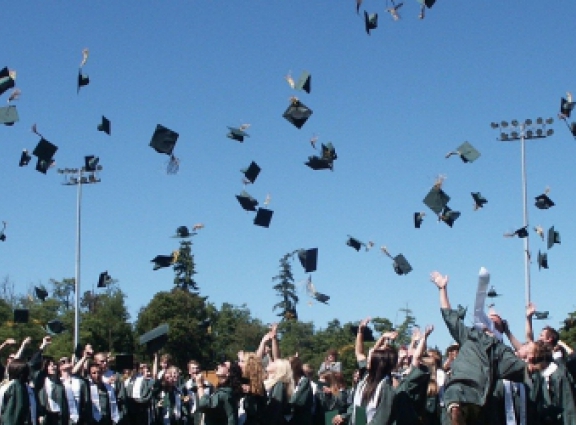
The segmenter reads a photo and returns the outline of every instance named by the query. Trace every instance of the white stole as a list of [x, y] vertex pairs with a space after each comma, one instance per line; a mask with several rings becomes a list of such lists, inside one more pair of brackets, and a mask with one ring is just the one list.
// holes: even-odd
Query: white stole
[[6, 390], [12, 385], [13, 381], [3, 381], [1, 385], [0, 386], [0, 413], [2, 410], [3, 404], [3, 400]]
[[557, 364], [553, 362], [551, 362], [547, 368], [543, 371], [542, 370], [541, 374], [545, 379], [547, 385], [547, 389], [549, 389], [550, 385], [549, 381], [550, 377], [558, 368]]
[[61, 411], [61, 409], [57, 402], [52, 398], [52, 393], [54, 389], [54, 384], [50, 378], [46, 376], [45, 380], [44, 385], [47, 398], [48, 408], [49, 412], [56, 413], [62, 412]]
[[[102, 415], [100, 403], [99, 392], [97, 384], [91, 381], [90, 386], [90, 390], [92, 405], [92, 411], [93, 417], [98, 423], [101, 419]], [[109, 384], [104, 384], [108, 395], [112, 421], [117, 424], [120, 418], [116, 400], [113, 388]]]
[[[378, 405], [380, 396], [384, 382], [388, 381], [388, 377], [382, 379], [378, 385], [374, 394], [367, 404], [366, 409], [367, 421], [370, 422], [373, 418], [376, 412]], [[366, 384], [367, 376], [358, 384], [354, 396], [354, 409], [352, 415], [352, 423], [355, 423], [355, 414], [356, 406], [361, 406], [362, 397]]]
[[70, 377], [66, 379], [62, 379], [63, 384], [65, 388], [66, 393], [66, 397], [68, 402], [70, 419], [75, 422], [78, 422], [79, 418], [78, 410], [80, 401], [81, 384], [79, 379], [74, 377]]
[[514, 405], [513, 396], [513, 386], [519, 391], [519, 404], [516, 409], [519, 410], [519, 417], [520, 421], [519, 425], [526, 425], [526, 399], [525, 388], [523, 384], [510, 382], [509, 380], [503, 380], [505, 394], [504, 395], [506, 418], [506, 425], [517, 425]]
[[[176, 419], [180, 421], [181, 415], [181, 400], [180, 395], [178, 391], [174, 390], [174, 394], [175, 404], [172, 410]], [[163, 424], [170, 425], [170, 411], [167, 407], [163, 406], [162, 407], [165, 411], [163, 418]], [[163, 390], [160, 395], [162, 401], [166, 394]]]
[[144, 378], [143, 376], [139, 376], [134, 380], [132, 390], [132, 398], [137, 399], [141, 399], [141, 391]]

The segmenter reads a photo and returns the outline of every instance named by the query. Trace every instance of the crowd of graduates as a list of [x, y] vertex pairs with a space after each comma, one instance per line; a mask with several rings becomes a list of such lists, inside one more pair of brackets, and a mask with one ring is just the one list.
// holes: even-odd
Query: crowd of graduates
[[[324, 361], [319, 367], [303, 363], [297, 354], [283, 358], [280, 352], [276, 325], [272, 325], [255, 352], [239, 352], [236, 359], [221, 359], [214, 373], [206, 373], [197, 361], [190, 359], [184, 371], [172, 364], [169, 353], [154, 353], [152, 363], [135, 362], [132, 355], [112, 356], [105, 352], [96, 352], [89, 343], [71, 356], [57, 359], [44, 355], [52, 337], [46, 336], [30, 358], [24, 360], [22, 354], [32, 341], [25, 338], [17, 352], [10, 352], [0, 370], [3, 380], [0, 386], [0, 425], [136, 424], [189, 425], [366, 425], [404, 424], [409, 425], [481, 425], [576, 425], [576, 389], [574, 383], [576, 357], [571, 348], [559, 340], [558, 331], [546, 326], [535, 340], [531, 322], [535, 307], [528, 305], [526, 313], [526, 342], [520, 342], [512, 333], [502, 316], [493, 310], [484, 315], [475, 310], [473, 327], [465, 326], [465, 310], [452, 308], [448, 296], [448, 277], [433, 271], [430, 279], [439, 290], [441, 315], [454, 341], [444, 352], [427, 346], [427, 339], [434, 329], [431, 325], [423, 331], [415, 329], [409, 346], [396, 346], [397, 331], [384, 332], [368, 350], [369, 318], [360, 322], [356, 335], [355, 352], [358, 365], [351, 382], [345, 381], [337, 350], [328, 350]], [[16, 345], [16, 340], [10, 339], [0, 345], [2, 352]], [[481, 269], [480, 280], [487, 280], [487, 270]]]

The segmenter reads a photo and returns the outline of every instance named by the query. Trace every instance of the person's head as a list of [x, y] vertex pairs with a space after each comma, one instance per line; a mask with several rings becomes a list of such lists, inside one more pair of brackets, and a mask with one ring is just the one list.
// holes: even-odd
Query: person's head
[[228, 365], [225, 361], [224, 363], [220, 363], [217, 367], [216, 372], [216, 376], [218, 380], [218, 386], [225, 386], [228, 380], [230, 370]]
[[310, 364], [306, 363], [302, 365], [302, 368], [305, 376], [311, 379], [314, 377], [314, 371]]
[[293, 391], [294, 385], [292, 374], [292, 369], [289, 361], [284, 359], [277, 359], [272, 362], [270, 362], [267, 368], [268, 374], [268, 378], [265, 383], [268, 390], [274, 386], [277, 382], [281, 382], [287, 385], [286, 386], [288, 396], [291, 396]]
[[8, 367], [8, 365], [15, 359], [15, 355], [16, 354], [12, 353], [8, 355], [6, 362], [6, 367]]
[[545, 367], [553, 361], [553, 347], [548, 343], [540, 340], [533, 343], [533, 356], [530, 361], [533, 364], [538, 364]]
[[10, 363], [7, 368], [8, 372], [8, 380], [17, 380], [25, 384], [28, 380], [30, 375], [30, 369], [28, 365], [24, 360], [18, 359], [13, 359]]
[[295, 383], [299, 382], [299, 381], [304, 375], [303, 366], [302, 362], [300, 358], [295, 356], [291, 356], [288, 360], [289, 360], [293, 375], [293, 379]]
[[88, 373], [91, 380], [95, 383], [101, 383], [102, 381], [102, 376], [103, 372], [100, 364], [95, 362], [90, 362], [88, 366]]
[[340, 372], [333, 372], [333, 378], [334, 384], [338, 389], [339, 390], [345, 389], [346, 387], [346, 385], [344, 377], [342, 373]]
[[436, 369], [440, 369], [442, 366], [442, 357], [441, 352], [437, 349], [428, 349], [427, 352], [427, 357], [428, 357], [434, 361], [434, 364]]
[[179, 372], [178, 368], [174, 366], [169, 366], [165, 371], [162, 377], [163, 384], [167, 386], [173, 387], [177, 385], [179, 377]]
[[172, 358], [170, 354], [163, 354], [160, 358], [160, 365], [163, 371], [164, 370], [165, 370], [172, 366]]
[[61, 357], [59, 360], [58, 365], [60, 373], [64, 373], [68, 374], [71, 372], [72, 368], [72, 363], [70, 358], [68, 357]]
[[151, 372], [149, 364], [145, 363], [140, 363], [139, 368], [139, 373], [145, 378], [150, 378], [151, 376]]
[[545, 326], [542, 330], [539, 335], [539, 336], [538, 340], [546, 343], [554, 347], [556, 346], [559, 340], [559, 333], [553, 328], [549, 326]]
[[377, 350], [373, 350], [369, 356], [368, 369], [368, 375], [366, 379], [366, 384], [362, 396], [362, 401], [368, 403], [374, 395], [379, 384], [383, 379], [391, 376], [392, 371], [396, 366], [398, 362], [398, 352], [392, 347], [387, 347]]
[[456, 358], [459, 352], [460, 348], [458, 343], [454, 343], [448, 347], [446, 351], [446, 357], [453, 360]]
[[191, 377], [195, 377], [197, 374], [201, 373], [201, 370], [199, 362], [195, 360], [190, 360], [187, 365], [188, 372]]
[[48, 375], [49, 376], [59, 376], [59, 370], [58, 366], [55, 361], [54, 358], [47, 356], [43, 356], [42, 365], [42, 371]]
[[333, 349], [330, 349], [326, 351], [325, 361], [328, 363], [336, 362], [337, 360], [338, 354], [337, 350]]
[[359, 369], [355, 369], [352, 376], [353, 384], [354, 385], [358, 383], [360, 379], [360, 371]]
[[108, 369], [108, 353], [101, 352], [94, 354], [94, 363], [97, 364], [100, 368], [102, 373], [106, 372]]
[[249, 392], [252, 394], [264, 395], [263, 387], [264, 373], [261, 360], [255, 353], [245, 353], [244, 360], [243, 377], [249, 380]]
[[242, 388], [242, 377], [243, 373], [240, 365], [236, 362], [230, 362], [229, 366], [227, 366], [228, 370], [228, 377], [226, 381], [225, 385], [231, 388], [233, 392], [238, 398], [242, 397], [243, 393]]

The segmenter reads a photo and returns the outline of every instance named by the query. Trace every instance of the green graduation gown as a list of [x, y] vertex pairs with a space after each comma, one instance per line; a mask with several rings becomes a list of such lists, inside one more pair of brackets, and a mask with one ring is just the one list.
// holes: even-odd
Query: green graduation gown
[[216, 389], [212, 395], [203, 395], [199, 400], [199, 410], [204, 413], [204, 421], [205, 425], [238, 425], [238, 402], [231, 388], [227, 387], [222, 387]]
[[307, 377], [303, 376], [300, 379], [289, 401], [289, 407], [290, 405], [292, 415], [288, 423], [292, 425], [312, 425], [312, 417], [313, 395], [312, 389], [310, 381]]
[[0, 425], [31, 424], [30, 409], [30, 401], [28, 391], [25, 384], [17, 380], [12, 380], [8, 385], [3, 395], [2, 406], [0, 413]]

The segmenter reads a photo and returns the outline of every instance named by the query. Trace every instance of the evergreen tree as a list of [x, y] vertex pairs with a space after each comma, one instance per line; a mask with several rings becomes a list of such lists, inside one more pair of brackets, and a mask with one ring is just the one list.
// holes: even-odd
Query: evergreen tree
[[297, 320], [298, 318], [296, 308], [299, 299], [296, 293], [296, 289], [290, 261], [297, 251], [285, 254], [280, 260], [280, 271], [278, 275], [272, 278], [272, 280], [279, 282], [274, 285], [273, 289], [277, 291], [282, 300], [278, 303], [274, 305], [273, 310], [279, 309], [282, 311], [277, 315], [281, 317], [283, 321], [288, 320]]
[[192, 276], [196, 275], [194, 257], [192, 253], [192, 240], [180, 240], [180, 246], [176, 260], [173, 267], [175, 273], [174, 282], [177, 288], [188, 291], [192, 290], [192, 292], [198, 294], [199, 288]]

